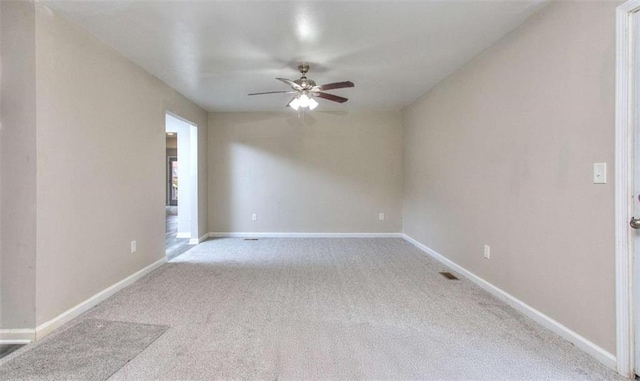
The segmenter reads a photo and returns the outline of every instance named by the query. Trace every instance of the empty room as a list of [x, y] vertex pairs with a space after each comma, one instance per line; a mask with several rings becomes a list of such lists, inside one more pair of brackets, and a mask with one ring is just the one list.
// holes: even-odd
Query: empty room
[[620, 1], [501, 0], [475, 1], [140, 1], [0, 0], [0, 380], [625, 380], [640, 374], [640, 211], [640, 44], [640, 0]]

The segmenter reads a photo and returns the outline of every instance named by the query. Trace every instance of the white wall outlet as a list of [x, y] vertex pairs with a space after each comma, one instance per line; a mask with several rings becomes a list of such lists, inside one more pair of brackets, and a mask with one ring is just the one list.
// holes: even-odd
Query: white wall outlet
[[594, 163], [593, 166], [593, 183], [596, 184], [606, 184], [606, 163]]
[[484, 258], [486, 259], [490, 259], [490, 246], [488, 245], [484, 245]]
[[132, 241], [131, 241], [130, 245], [130, 249], [131, 253], [135, 253], [137, 250], [137, 242], [138, 241], [134, 240]]
[[385, 219], [385, 213], [379, 213], [379, 219], [380, 221], [384, 221]]
[[252, 216], [252, 221], [257, 221], [258, 216], [257, 213], [253, 213]]

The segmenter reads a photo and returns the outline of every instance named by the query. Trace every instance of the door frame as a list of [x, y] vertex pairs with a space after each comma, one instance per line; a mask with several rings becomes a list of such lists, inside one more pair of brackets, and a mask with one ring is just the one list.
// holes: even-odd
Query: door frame
[[640, 10], [640, 0], [630, 0], [616, 8], [616, 66], [615, 133], [615, 238], [616, 304], [616, 360], [618, 373], [629, 378], [635, 378], [634, 330], [633, 321], [634, 314], [633, 291], [633, 270], [634, 242], [628, 223], [632, 215], [634, 206], [634, 145], [635, 117], [634, 101], [635, 81], [633, 73], [634, 65], [634, 44], [636, 43], [633, 31], [634, 25], [633, 15]]
[[[191, 219], [189, 245], [196, 245], [203, 241], [206, 237], [199, 237], [200, 226], [199, 221], [199, 212], [201, 200], [199, 196], [200, 178], [200, 167], [199, 158], [201, 154], [200, 149], [200, 137], [198, 132], [200, 127], [195, 123], [187, 119], [172, 111], [165, 109], [163, 116], [164, 122], [164, 130], [166, 133], [166, 117], [167, 115], [179, 120], [190, 126], [188, 133], [191, 141], [190, 148], [190, 181], [192, 186], [191, 193]], [[165, 153], [166, 156], [166, 148]]]

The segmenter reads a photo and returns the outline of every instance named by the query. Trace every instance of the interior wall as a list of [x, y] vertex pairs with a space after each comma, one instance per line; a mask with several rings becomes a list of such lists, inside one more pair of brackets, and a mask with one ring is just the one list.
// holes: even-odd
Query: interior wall
[[[1, 127], [2, 123], [2, 56], [4, 55], [2, 49], [2, 6], [0, 3], [0, 170], [2, 165], [2, 131]], [[2, 234], [0, 230], [0, 330], [3, 326], [2, 324], [3, 316], [3, 310], [2, 279]], [[0, 225], [1, 227], [2, 204], [2, 176], [0, 173]]]
[[[171, 88], [95, 38], [59, 16], [43, 4], [37, 4], [37, 117], [38, 180], [37, 189], [37, 309], [36, 324], [41, 324], [165, 256], [165, 113], [170, 112], [198, 124], [199, 141], [206, 142], [207, 113]], [[198, 190], [201, 196], [200, 210], [202, 235], [207, 231], [206, 176], [206, 150], [202, 145], [199, 161], [201, 184]], [[130, 253], [131, 240], [137, 240], [137, 253]]]
[[[615, 8], [620, 2], [552, 2], [520, 27], [435, 87], [404, 111], [404, 232], [415, 239], [590, 340], [611, 353], [615, 353], [614, 178]], [[608, 164], [608, 184], [593, 185], [593, 165], [596, 161]], [[491, 259], [483, 259], [483, 247], [487, 243], [491, 248]]]
[[[212, 232], [289, 232], [384, 233], [401, 231], [402, 186], [402, 121], [400, 112], [371, 112], [323, 113], [321, 107], [299, 119], [294, 111], [281, 112], [209, 113], [209, 227]], [[385, 221], [379, 221], [378, 216], [381, 211], [387, 215]], [[252, 213], [258, 214], [258, 221], [252, 221]]]
[[36, 223], [36, 160], [36, 116], [35, 33], [35, 4], [31, 1], [0, 1], [2, 83], [0, 91], [1, 102], [0, 109], [1, 126], [0, 153], [2, 190], [0, 194], [0, 203], [2, 210], [0, 221], [0, 251], [2, 258], [0, 289], [2, 297], [0, 328], [7, 329], [18, 329], [33, 328], [35, 320]]

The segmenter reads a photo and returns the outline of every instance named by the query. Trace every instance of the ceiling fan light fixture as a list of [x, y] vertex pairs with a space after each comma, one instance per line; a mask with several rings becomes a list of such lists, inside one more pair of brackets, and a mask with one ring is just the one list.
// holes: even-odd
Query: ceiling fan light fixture
[[305, 92], [298, 97], [300, 107], [307, 108], [305, 107], [309, 107], [309, 103], [310, 99]]
[[293, 109], [297, 111], [301, 105], [300, 102], [300, 101], [296, 96], [289, 104], [289, 106]]
[[313, 99], [314, 98], [309, 98], [309, 102], [308, 106], [310, 110], [314, 110], [318, 105], [318, 102]]

